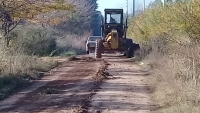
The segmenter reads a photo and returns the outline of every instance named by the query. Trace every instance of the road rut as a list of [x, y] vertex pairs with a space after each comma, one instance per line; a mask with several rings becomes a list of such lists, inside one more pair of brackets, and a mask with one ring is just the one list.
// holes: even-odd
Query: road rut
[[[108, 56], [103, 56], [102, 60], [97, 60], [91, 57], [82, 57], [77, 60], [73, 61], [63, 61], [62, 65], [56, 68], [47, 76], [46, 76], [28, 88], [23, 90], [12, 96], [0, 102], [0, 113], [148, 113], [156, 108], [152, 101], [151, 94], [152, 93], [150, 87], [146, 81], [148, 78], [149, 74], [143, 71], [143, 68], [129, 59], [116, 55], [110, 55]], [[110, 64], [106, 70], [109, 74], [104, 81], [100, 82], [96, 80], [99, 70], [99, 69], [106, 68], [107, 61]]]
[[93, 58], [89, 57], [84, 57], [86, 58], [81, 58], [78, 60], [65, 62], [65, 59], [63, 62], [59, 67], [55, 69], [47, 76], [46, 76], [28, 88], [22, 91], [21, 91], [7, 99], [3, 100], [5, 101], [0, 102], [0, 112], [3, 113], [74, 113], [83, 112], [87, 111], [89, 104], [91, 96], [94, 94], [93, 91], [95, 89], [96, 85], [96, 80], [93, 79], [101, 66], [102, 68], [103, 62], [101, 61], [97, 61]]
[[90, 108], [90, 112], [107, 113], [148, 113], [154, 109], [155, 109], [155, 105], [153, 104], [150, 96], [151, 92], [150, 87], [146, 82], [147, 79], [149, 75], [148, 73], [143, 71], [143, 68], [139, 66], [140, 65], [134, 63], [128, 59], [114, 56], [108, 57], [105, 56], [106, 61], [110, 64], [108, 68], [108, 73], [113, 76], [109, 76], [111, 77], [101, 85], [101, 89], [94, 95], [91, 101], [92, 103], [92, 107]]

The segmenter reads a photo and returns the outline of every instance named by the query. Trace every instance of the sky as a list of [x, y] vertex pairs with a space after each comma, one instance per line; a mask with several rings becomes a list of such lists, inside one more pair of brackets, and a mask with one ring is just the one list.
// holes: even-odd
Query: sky
[[[98, 6], [100, 7], [97, 9], [103, 13], [105, 8], [123, 8], [125, 13], [127, 9], [126, 5], [127, 7], [127, 0], [98, 0]], [[135, 9], [143, 9], [144, 2], [143, 2], [144, 0], [135, 0]], [[133, 12], [133, 0], [128, 0], [128, 12], [131, 13]], [[151, 2], [155, 0], [145, 0], [145, 7], [146, 6]]]

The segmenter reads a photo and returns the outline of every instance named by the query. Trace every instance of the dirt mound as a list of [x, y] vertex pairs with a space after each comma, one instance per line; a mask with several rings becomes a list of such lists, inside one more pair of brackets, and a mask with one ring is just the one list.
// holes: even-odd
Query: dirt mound
[[82, 106], [76, 108], [71, 112], [76, 113], [88, 113], [88, 112], [87, 108], [86, 108]]
[[97, 61], [95, 58], [91, 57], [82, 57], [79, 59], [89, 62]]
[[89, 62], [98, 61], [100, 61], [92, 57], [84, 56], [83, 56], [79, 58], [75, 56], [72, 56], [68, 58], [68, 61], [74, 61], [79, 60]]
[[110, 74], [106, 71], [103, 69], [99, 69], [99, 70], [94, 78], [94, 79], [98, 81], [102, 81], [108, 78], [109, 75], [110, 77]]
[[110, 77], [111, 75], [106, 71], [108, 66], [109, 65], [111, 65], [109, 63], [104, 60], [102, 60], [102, 67], [100, 67], [95, 77], [93, 78], [98, 81], [99, 81], [99, 82], [107, 79], [109, 75]]
[[[39, 81], [38, 80], [38, 84], [42, 84], [35, 89], [29, 92], [15, 101], [13, 101], [14, 105], [8, 106], [5, 102], [5, 107], [0, 108], [0, 111], [8, 112], [13, 112], [17, 111], [24, 112], [48, 112], [57, 113], [62, 111], [65, 112], [69, 112], [74, 111], [71, 113], [87, 113], [88, 109], [90, 106], [92, 96], [99, 90], [99, 85], [103, 82], [99, 82], [101, 79], [102, 81], [105, 77], [109, 75], [106, 71], [105, 73], [107, 63], [105, 61], [101, 60], [96, 60], [95, 58], [86, 56], [74, 56], [67, 58], [63, 59], [61, 64], [50, 72], [49, 76]], [[99, 76], [99, 81], [90, 78], [98, 78]], [[54, 79], [51, 78], [53, 77]], [[44, 82], [47, 81], [49, 82]]]
[[76, 57], [76, 56], [72, 56], [68, 58], [68, 61], [72, 61], [79, 60], [81, 59]]

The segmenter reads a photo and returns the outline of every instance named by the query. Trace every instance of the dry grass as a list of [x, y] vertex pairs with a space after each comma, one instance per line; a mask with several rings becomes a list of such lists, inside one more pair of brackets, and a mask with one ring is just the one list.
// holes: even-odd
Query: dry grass
[[[17, 91], [22, 88], [29, 86], [35, 79], [38, 79], [43, 76], [42, 75], [41, 72], [45, 72], [50, 70], [50, 69], [55, 67], [58, 63], [54, 60], [49, 58], [50, 59], [44, 59], [34, 56], [29, 56], [21, 54], [15, 53], [9, 54], [12, 53], [8, 50], [4, 50], [6, 51], [1, 51], [0, 58], [0, 100], [1, 100], [7, 97], [13, 93]], [[2, 48], [1, 46], [1, 50], [3, 50]]]
[[15, 74], [19, 75], [24, 74], [35, 74], [35, 72], [43, 72], [48, 71], [48, 70], [58, 64], [54, 61], [50, 59], [45, 61], [45, 60], [39, 58], [35, 56], [20, 55], [16, 55], [14, 56], [6, 56], [2, 58], [0, 64], [1, 74], [4, 75]]
[[161, 45], [159, 44], [165, 45], [161, 43], [156, 43], [160, 41], [155, 41], [155, 43], [151, 43], [154, 45], [154, 49], [152, 49], [152, 51], [145, 59], [145, 61], [153, 65], [153, 70], [154, 74], [150, 77], [149, 81], [152, 86], [155, 90], [154, 94], [153, 94], [155, 102], [156, 103], [161, 107], [156, 112], [157, 113], [199, 113], [200, 111], [200, 77], [199, 79], [200, 71], [200, 44], [196, 43], [189, 43], [181, 45], [177, 44], [172, 44], [168, 45], [162, 47], [158, 49], [156, 46]]
[[200, 12], [199, 7], [200, 1], [194, 0], [189, 2], [178, 1], [165, 6], [164, 8], [161, 4], [155, 2], [148, 7], [145, 11], [130, 21], [129, 29], [128, 34], [133, 37], [136, 41], [140, 43], [142, 47], [141, 56], [145, 61], [153, 66], [152, 75], [149, 80], [150, 83], [155, 92], [154, 91], [155, 103], [160, 104], [160, 109], [157, 110], [156, 113], [200, 113], [200, 90], [199, 86], [200, 80], [200, 43], [195, 42], [195, 40], [199, 40], [200, 33], [199, 26]]
[[64, 48], [64, 51], [67, 51], [60, 56], [70, 56], [67, 54], [80, 54], [85, 53], [86, 48], [85, 47], [85, 43], [86, 45], [85, 40], [86, 42], [87, 38], [92, 34], [88, 32], [87, 34], [87, 32], [81, 36], [69, 34], [66, 34], [66, 36], [61, 38], [62, 37], [58, 38], [57, 39], [57, 46], [60, 48]]
[[[9, 49], [5, 49], [4, 44], [2, 40], [0, 40], [0, 100], [1, 100], [7, 97], [14, 92], [15, 92], [19, 89], [23, 88], [29, 85], [36, 79], [38, 79], [42, 77], [42, 73], [48, 71], [58, 65], [58, 62], [53, 58], [42, 58], [28, 54], [28, 55], [23, 52], [23, 48], [19, 47], [15, 48], [10, 47]], [[85, 42], [86, 38], [91, 34], [89, 33], [85, 33], [85, 35], [81, 37], [77, 35], [69, 35], [64, 34], [56, 36], [58, 49], [59, 48], [64, 48], [64, 51], [61, 50], [61, 55], [66, 56], [68, 56], [79, 53], [84, 52], [85, 48]], [[19, 44], [15, 43], [17, 45], [22, 44], [21, 40], [18, 40]], [[34, 45], [30, 47], [37, 47], [37, 44]], [[28, 34], [28, 37], [24, 37], [26, 38], [30, 38]], [[27, 41], [26, 43], [31, 42], [26, 40]], [[20, 35], [18, 38], [21, 39]], [[39, 37], [42, 38], [44, 37]], [[32, 49], [34, 48], [29, 48]]]
[[41, 72], [45, 72], [48, 71], [54, 67], [57, 66], [57, 62], [56, 62], [52, 60], [45, 60], [45, 61], [36, 57], [26, 56], [14, 56], [10, 57], [6, 57], [9, 59], [1, 59], [5, 62], [1, 62], [0, 67], [1, 71], [0, 80], [0, 100], [1, 100], [7, 97], [20, 89], [24, 88], [30, 85], [32, 82], [33, 81], [42, 77]]

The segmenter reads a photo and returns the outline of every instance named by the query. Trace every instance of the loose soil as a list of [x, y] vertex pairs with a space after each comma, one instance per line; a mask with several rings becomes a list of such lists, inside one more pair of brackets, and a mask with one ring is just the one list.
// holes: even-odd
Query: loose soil
[[94, 93], [96, 86], [98, 82], [94, 79], [100, 69], [104, 67], [104, 62], [100, 60], [98, 61], [93, 58], [89, 57], [82, 57], [78, 58], [71, 58], [70, 60], [58, 59], [63, 63], [57, 68], [56, 68], [43, 78], [28, 88], [16, 94], [5, 100], [0, 103], [0, 113], [6, 112], [10, 112], [31, 113], [35, 112], [46, 113], [59, 113], [63, 112], [67, 113], [76, 112], [83, 112], [87, 111], [91, 97]]
[[38, 80], [35, 84], [0, 102], [0, 113], [148, 113], [154, 110], [156, 110], [156, 106], [153, 104], [151, 96], [152, 91], [150, 87], [146, 81], [149, 75], [144, 69], [137, 64], [133, 62], [129, 59], [116, 55], [105, 56], [101, 59], [95, 59], [89, 56], [85, 55], [84, 56], [74, 57], [69, 59], [61, 58], [63, 59], [58, 59], [61, 63], [61, 65], [47, 73], [43, 79]]
[[108, 72], [110, 75], [108, 79], [100, 86], [100, 90], [94, 95], [91, 101], [91, 106], [89, 110], [89, 112], [94, 113], [148, 113], [154, 110], [156, 110], [157, 107], [153, 104], [151, 96], [152, 91], [150, 87], [147, 83], [148, 75], [149, 77], [150, 73], [145, 71], [141, 66], [128, 59], [114, 55], [109, 55], [111, 56], [104, 56], [104, 59], [110, 64], [108, 68]]

